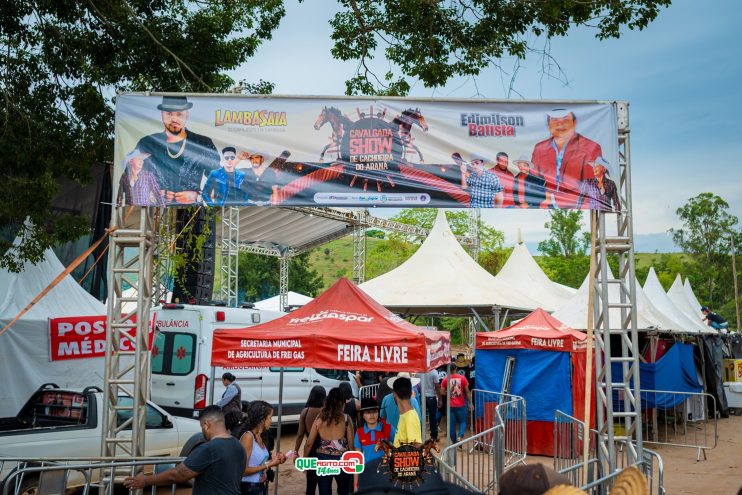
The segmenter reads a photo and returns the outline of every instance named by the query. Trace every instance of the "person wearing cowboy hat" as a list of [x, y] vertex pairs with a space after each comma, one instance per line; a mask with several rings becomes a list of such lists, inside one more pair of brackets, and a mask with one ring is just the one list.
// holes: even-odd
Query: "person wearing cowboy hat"
[[544, 192], [544, 179], [532, 173], [533, 164], [523, 155], [513, 162], [518, 168], [519, 172], [515, 177], [513, 191], [513, 201], [515, 207], [526, 208], [539, 208], [545, 197]]
[[117, 198], [117, 205], [154, 206], [165, 206], [165, 203], [161, 195], [159, 183], [153, 173], [144, 168], [144, 161], [151, 155], [136, 148], [125, 156], [123, 163], [124, 171], [119, 181], [119, 186]]
[[601, 157], [599, 157], [594, 160], [589, 162], [593, 169], [594, 178], [583, 180], [580, 185], [580, 192], [576, 204], [576, 208], [581, 208], [585, 199], [588, 198], [589, 204], [589, 208], [592, 210], [613, 211], [620, 212], [621, 208], [617, 187], [615, 183], [608, 175], [608, 162]]
[[164, 128], [163, 132], [148, 135], [140, 139], [136, 147], [149, 155], [148, 162], [159, 183], [162, 196], [167, 204], [197, 204], [202, 202], [201, 182], [213, 171], [220, 167], [220, 156], [211, 138], [194, 133], [186, 128], [189, 112], [193, 105], [185, 96], [164, 96], [158, 107]]
[[[290, 151], [284, 151], [267, 166], [264, 165], [267, 154], [260, 150], [252, 150], [244, 159], [249, 159], [250, 164], [250, 168], [245, 170], [246, 178], [244, 182], [249, 198], [249, 203], [259, 206], [265, 206], [271, 204], [271, 199], [274, 187], [280, 186], [281, 170], [286, 161], [290, 155]], [[243, 154], [239, 157], [243, 160]]]
[[503, 188], [497, 176], [491, 173], [486, 173], [485, 164], [490, 160], [482, 154], [472, 154], [469, 164], [462, 160], [460, 153], [455, 153], [451, 156], [459, 166], [461, 173], [461, 184], [463, 189], [468, 189], [470, 194], [470, 208], [490, 208], [502, 206], [504, 198], [503, 192]]
[[[382, 440], [386, 440], [392, 443], [396, 435], [396, 428], [389, 424], [384, 420], [379, 418], [379, 406], [373, 398], [365, 397], [361, 401], [360, 412], [363, 419], [363, 423], [356, 432], [354, 439], [354, 448], [364, 454], [364, 463], [366, 464], [383, 456], [383, 450], [376, 451], [375, 449], [378, 442]], [[356, 474], [354, 477], [355, 490], [359, 489], [359, 482], [363, 485], [363, 476]]]
[[587, 163], [602, 155], [602, 150], [599, 144], [576, 132], [577, 118], [575, 113], [565, 108], [556, 108], [546, 113], [546, 121], [550, 136], [534, 146], [531, 161], [535, 166], [535, 174], [545, 179], [546, 200], [542, 206], [552, 208], [573, 208], [579, 193], [579, 185], [580, 181], [593, 178], [593, 170]]

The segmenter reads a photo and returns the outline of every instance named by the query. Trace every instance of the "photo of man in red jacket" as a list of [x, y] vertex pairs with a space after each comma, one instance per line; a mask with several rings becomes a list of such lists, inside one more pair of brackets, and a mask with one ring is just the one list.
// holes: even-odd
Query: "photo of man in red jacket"
[[593, 170], [589, 163], [602, 155], [601, 145], [576, 132], [577, 118], [573, 112], [563, 108], [553, 110], [547, 114], [547, 124], [551, 137], [534, 145], [531, 162], [535, 165], [535, 173], [545, 180], [545, 200], [542, 206], [546, 208], [577, 208], [576, 204], [579, 194], [581, 181], [594, 178]]

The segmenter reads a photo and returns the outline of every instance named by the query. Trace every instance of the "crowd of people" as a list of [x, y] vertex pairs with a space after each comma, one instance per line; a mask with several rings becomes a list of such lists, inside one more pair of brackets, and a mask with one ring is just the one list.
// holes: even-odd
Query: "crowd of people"
[[[452, 442], [461, 441], [467, 429], [468, 411], [473, 407], [471, 393], [475, 379], [474, 364], [460, 354], [452, 365], [450, 376], [442, 370], [431, 370], [419, 378], [402, 373], [357, 372], [354, 378], [359, 391], [364, 387], [374, 387], [375, 396], [364, 395], [359, 399], [348, 382], [327, 391], [321, 384], [313, 387], [300, 414], [297, 436], [292, 450], [286, 452], [276, 451], [270, 431], [274, 411], [271, 405], [261, 400], [251, 401], [239, 418], [235, 418], [235, 405], [241, 403], [241, 390], [230, 372], [221, 377], [226, 390], [218, 402], [202, 411], [199, 419], [206, 442], [192, 451], [182, 463], [164, 472], [126, 478], [124, 485], [131, 489], [193, 481], [193, 494], [267, 495], [269, 484], [274, 479], [273, 468], [299, 457], [339, 461], [345, 452], [355, 450], [364, 454], [364, 471], [357, 474], [318, 475], [315, 470], [305, 469], [305, 495], [346, 495], [352, 493], [387, 493], [394, 482], [377, 469], [385, 451], [376, 447], [385, 441], [396, 447], [407, 445], [422, 447], [423, 428], [428, 427], [432, 441], [439, 442], [439, 427], [446, 397], [450, 397], [449, 429]], [[570, 484], [570, 479], [539, 463], [516, 467], [504, 473], [499, 482], [498, 494], [543, 494], [562, 495], [585, 493]], [[437, 474], [428, 485], [415, 488], [414, 493], [473, 493], [462, 488], [445, 483]], [[639, 471], [624, 475], [638, 491], [621, 492], [643, 494], [647, 483]], [[426, 400], [427, 418], [422, 417], [420, 403]]]

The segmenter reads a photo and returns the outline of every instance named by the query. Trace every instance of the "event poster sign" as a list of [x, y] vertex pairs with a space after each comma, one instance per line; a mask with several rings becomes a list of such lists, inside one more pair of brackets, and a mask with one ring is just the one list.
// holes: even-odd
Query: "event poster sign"
[[233, 96], [225, 95], [149, 95], [127, 94], [117, 96], [115, 135], [115, 201], [117, 205], [304, 206], [533, 208], [574, 208], [620, 211], [618, 191], [618, 145], [615, 109], [611, 103], [536, 103], [322, 97], [312, 98]]
[[[54, 318], [49, 318], [49, 341], [50, 361], [60, 361], [64, 360], [97, 358], [105, 356], [107, 326], [106, 315], [97, 315], [93, 316], [74, 316]], [[120, 340], [120, 348], [124, 351], [131, 351], [135, 349], [135, 344], [123, 336]], [[151, 350], [154, 333], [154, 327], [150, 324], [148, 340], [148, 345]], [[134, 338], [137, 329], [132, 328], [126, 332]], [[131, 318], [134, 324], [135, 319]]]

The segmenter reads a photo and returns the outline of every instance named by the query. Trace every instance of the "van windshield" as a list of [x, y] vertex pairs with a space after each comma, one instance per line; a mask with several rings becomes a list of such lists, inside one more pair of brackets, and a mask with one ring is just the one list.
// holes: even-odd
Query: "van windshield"
[[191, 373], [195, 366], [195, 357], [196, 338], [195, 334], [175, 332], [158, 332], [153, 343], [151, 361], [152, 373], [170, 375], [187, 375]]

